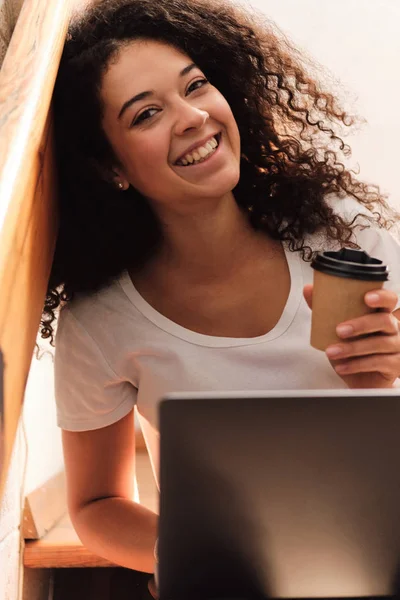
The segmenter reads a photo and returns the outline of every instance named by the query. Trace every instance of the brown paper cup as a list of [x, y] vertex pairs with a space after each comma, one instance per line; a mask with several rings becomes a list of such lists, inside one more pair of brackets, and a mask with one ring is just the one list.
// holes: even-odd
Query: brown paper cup
[[363, 281], [329, 275], [318, 271], [314, 271], [314, 281], [312, 315], [311, 344], [314, 348], [324, 351], [330, 345], [342, 341], [336, 334], [336, 326], [343, 322], [376, 311], [365, 304], [364, 297], [366, 293], [383, 287], [383, 282], [375, 281]]
[[[336, 326], [343, 322], [376, 311], [365, 304], [364, 297], [366, 293], [383, 287], [383, 282], [373, 281], [363, 281], [333, 276], [314, 270], [314, 280], [312, 318], [311, 344], [314, 348], [325, 351], [328, 345], [344, 341], [336, 335]], [[372, 373], [360, 373], [352, 375], [341, 376], [348, 386], [354, 389], [377, 388], [388, 387], [388, 382], [383, 376], [376, 372]], [[330, 360], [333, 367], [341, 361]]]

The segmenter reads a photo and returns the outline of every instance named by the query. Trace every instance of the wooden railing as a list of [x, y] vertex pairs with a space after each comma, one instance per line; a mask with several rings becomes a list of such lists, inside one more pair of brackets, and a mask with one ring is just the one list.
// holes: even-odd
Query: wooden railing
[[56, 193], [56, 176], [53, 152], [51, 105], [53, 90], [67, 29], [71, 7], [70, 0], [25, 0], [24, 4], [0, 73], [0, 358], [0, 438], [0, 500], [6, 476], [24, 397], [25, 388], [39, 325], [54, 249], [57, 226], [55, 205]]

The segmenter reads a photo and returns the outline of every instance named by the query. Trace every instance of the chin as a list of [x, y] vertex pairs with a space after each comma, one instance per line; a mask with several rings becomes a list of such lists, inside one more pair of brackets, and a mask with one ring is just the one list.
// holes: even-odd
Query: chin
[[218, 196], [222, 196], [228, 193], [232, 192], [239, 182], [240, 178], [240, 169], [235, 169], [230, 173], [224, 174], [224, 176], [221, 175], [218, 179], [216, 183], [213, 187], [214, 195], [216, 192]]
[[204, 198], [215, 199], [222, 198], [232, 193], [237, 184], [232, 183], [228, 185], [224, 185], [218, 184], [220, 185], [209, 187], [197, 195], [201, 196], [200, 195]]
[[221, 198], [231, 193], [237, 185], [240, 179], [240, 168], [236, 165], [232, 165], [214, 173], [208, 180], [201, 183], [196, 184], [185, 182], [183, 186], [180, 186], [181, 190], [179, 195], [186, 199], [187, 196], [196, 197], [200, 197], [212, 199]]

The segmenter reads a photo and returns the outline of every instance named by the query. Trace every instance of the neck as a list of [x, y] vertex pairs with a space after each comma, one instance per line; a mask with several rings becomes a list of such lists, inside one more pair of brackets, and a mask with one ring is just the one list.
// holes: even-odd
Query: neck
[[208, 205], [202, 205], [201, 209], [195, 210], [189, 214], [171, 214], [161, 216], [164, 233], [164, 244], [157, 259], [163, 264], [187, 273], [192, 278], [213, 278], [225, 275], [236, 269], [248, 259], [262, 243], [266, 244], [266, 236], [258, 234], [251, 226], [247, 217], [238, 206], [232, 193], [218, 202], [214, 201]]

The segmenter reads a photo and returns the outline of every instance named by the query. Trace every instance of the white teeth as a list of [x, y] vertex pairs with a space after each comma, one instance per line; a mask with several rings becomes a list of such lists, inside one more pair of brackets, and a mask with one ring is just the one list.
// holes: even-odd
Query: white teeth
[[218, 146], [217, 140], [213, 137], [203, 146], [198, 148], [191, 153], [189, 153], [177, 163], [182, 165], [186, 166], [195, 162], [201, 162], [209, 155], [213, 153]]
[[208, 155], [210, 151], [206, 148], [204, 147], [200, 147], [198, 150], [198, 152], [202, 158], [204, 158]]
[[201, 156], [197, 151], [194, 151], [192, 154], [192, 155], [194, 159], [195, 160], [197, 161], [198, 160], [202, 157]]

